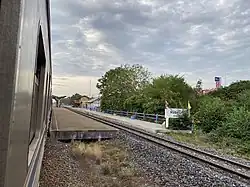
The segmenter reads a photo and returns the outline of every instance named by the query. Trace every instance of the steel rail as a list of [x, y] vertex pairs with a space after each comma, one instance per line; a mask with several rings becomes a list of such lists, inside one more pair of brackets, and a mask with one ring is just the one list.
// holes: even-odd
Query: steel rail
[[[220, 156], [211, 154], [211, 153], [181, 144], [167, 139], [154, 133], [151, 133], [135, 127], [130, 127], [132, 126], [122, 124], [118, 122], [111, 121], [99, 116], [80, 111], [69, 108], [66, 108], [74, 112], [84, 116], [105, 124], [125, 131], [143, 138], [147, 140], [172, 150], [193, 158], [213, 166], [221, 169], [228, 172], [239, 176], [245, 179], [250, 180], [250, 166], [228, 159], [224, 158]], [[238, 169], [237, 169], [227, 166], [228, 164], [231, 165], [238, 167]], [[223, 163], [225, 164], [220, 164], [217, 162], [225, 162]], [[245, 172], [240, 171], [243, 169]], [[218, 161], [214, 161], [215, 158]], [[209, 157], [211, 159], [206, 159]], [[203, 157], [201, 156], [199, 155], [203, 155]]]

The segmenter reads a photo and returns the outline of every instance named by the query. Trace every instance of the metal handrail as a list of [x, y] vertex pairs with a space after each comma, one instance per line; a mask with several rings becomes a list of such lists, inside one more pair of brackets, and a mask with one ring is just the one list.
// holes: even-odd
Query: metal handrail
[[140, 119], [138, 120], [148, 121], [152, 120], [156, 123], [163, 123], [161, 122], [165, 121], [165, 117], [164, 115], [154, 114], [141, 113], [135, 112], [125, 111], [111, 110], [107, 110], [102, 112], [107, 113], [115, 114], [120, 116], [131, 117], [134, 119]]

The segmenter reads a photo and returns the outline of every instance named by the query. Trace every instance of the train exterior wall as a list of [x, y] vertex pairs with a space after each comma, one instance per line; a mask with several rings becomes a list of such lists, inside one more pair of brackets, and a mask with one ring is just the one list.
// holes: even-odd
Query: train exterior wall
[[[0, 187], [24, 186], [25, 182], [29, 185], [36, 186], [35, 182], [29, 183], [27, 176], [35, 178], [39, 177], [39, 170], [32, 174], [31, 167], [34, 165], [39, 168], [41, 163], [41, 157], [43, 150], [46, 129], [47, 127], [49, 112], [51, 109], [51, 81], [52, 77], [50, 33], [50, 9], [49, 0], [1, 0], [0, 11], [0, 104]], [[39, 92], [38, 97], [39, 102], [37, 121], [34, 138], [30, 142], [31, 115], [32, 109], [34, 76], [36, 67], [38, 53], [44, 54], [44, 56], [39, 56], [40, 60], [45, 62], [44, 68], [40, 72]]]

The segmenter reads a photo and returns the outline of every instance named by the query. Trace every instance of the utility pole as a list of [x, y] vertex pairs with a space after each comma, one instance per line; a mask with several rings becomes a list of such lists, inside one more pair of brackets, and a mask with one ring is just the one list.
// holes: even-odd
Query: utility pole
[[168, 108], [168, 103], [169, 102], [165, 101], [165, 128], [168, 129], [169, 125], [169, 121], [168, 110], [169, 106]]
[[91, 86], [92, 82], [91, 84], [91, 80], [90, 78], [90, 83], [89, 92], [89, 96], [92, 97], [92, 93]]

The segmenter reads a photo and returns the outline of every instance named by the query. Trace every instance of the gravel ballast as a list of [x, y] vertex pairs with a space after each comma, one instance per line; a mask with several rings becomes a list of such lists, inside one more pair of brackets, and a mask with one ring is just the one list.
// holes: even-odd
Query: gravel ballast
[[228, 176], [228, 174], [224, 174], [221, 170], [217, 170], [195, 160], [190, 159], [182, 155], [158, 146], [149, 142], [147, 142], [141, 138], [125, 133], [119, 133], [119, 141], [123, 141], [132, 153], [132, 157], [137, 166], [141, 168], [150, 180], [153, 181], [160, 186], [188, 186], [186, 187], [195, 186], [235, 186], [250, 186], [250, 185], [239, 181], [235, 179]]
[[[250, 186], [242, 182], [238, 181], [234, 178], [229, 176], [221, 171], [194, 160], [146, 141], [136, 136], [120, 131], [118, 134], [116, 139], [110, 141], [115, 145], [122, 145], [130, 154], [130, 159], [146, 179], [150, 182], [151, 186], [169, 186], [173, 187], [178, 186], [184, 187], [197, 186], [205, 187], [206, 186], [229, 186], [227, 187], [236, 186]], [[40, 180], [40, 187], [61, 186], [70, 186], [74, 187], [81, 186], [90, 186], [85, 183], [86, 179], [86, 171], [81, 168], [79, 160], [77, 160], [72, 156], [70, 144], [62, 143], [48, 139], [46, 144], [43, 163]]]
[[187, 143], [182, 141], [178, 141], [173, 138], [170, 136], [166, 134], [159, 135], [173, 142], [177, 143], [191, 147], [216, 155], [222, 157], [226, 159], [229, 159], [237, 162], [240, 163], [250, 166], [250, 160], [237, 156], [230, 155], [229, 153], [225, 153], [225, 151], [221, 150], [220, 151], [215, 149], [215, 148], [203, 146], [201, 145], [195, 145], [191, 143]]
[[[187, 143], [179, 141], [174, 140], [171, 136], [168, 135], [163, 133], [159, 133], [158, 135], [168, 139], [171, 141], [181, 144], [198, 149], [211, 153], [215, 155], [223, 157], [223, 158], [232, 160], [246, 165], [250, 166], [250, 160], [246, 159], [243, 158], [238, 156], [234, 156], [224, 152], [221, 149], [220, 151], [213, 148], [207, 147], [203, 147], [199, 145], [194, 145], [190, 143]], [[123, 125], [129, 126], [133, 126], [139, 128], [141, 127], [139, 126], [138, 126], [133, 123], [131, 123], [121, 120], [122, 118], [120, 120], [115, 118], [111, 115], [110, 116], [99, 112], [89, 111], [87, 111], [83, 109], [78, 109], [78, 113], [80, 111], [81, 113], [89, 115], [90, 114], [92, 115], [100, 118], [100, 117], [109, 121], [117, 123]], [[138, 123], [140, 121], [139, 119]], [[74, 110], [76, 110], [75, 108]], [[147, 129], [146, 131], [148, 131]], [[151, 132], [150, 130], [149, 132]]]
[[40, 187], [75, 187], [86, 187], [85, 183], [83, 182], [85, 181], [83, 177], [81, 177], [85, 175], [81, 169], [80, 164], [78, 160], [73, 159], [71, 152], [71, 148], [69, 144], [51, 140], [52, 139], [47, 139], [45, 147], [45, 149], [40, 177]]
[[63, 143], [58, 141], [52, 141], [48, 139], [46, 144], [40, 180], [40, 186], [43, 187], [57, 186], [64, 187], [68, 186], [79, 187], [85, 186], [86, 187], [153, 187], [158, 186], [148, 181], [140, 171], [134, 165], [127, 152], [123, 145], [117, 141], [107, 140], [108, 141], [84, 142]]

